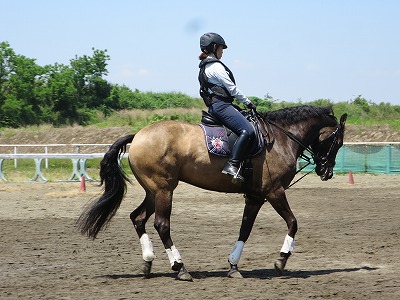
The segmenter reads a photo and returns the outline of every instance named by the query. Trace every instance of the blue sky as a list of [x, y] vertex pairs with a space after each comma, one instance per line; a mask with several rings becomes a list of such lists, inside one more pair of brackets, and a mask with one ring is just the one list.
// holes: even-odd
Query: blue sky
[[111, 82], [142, 91], [165, 92], [175, 91], [198, 97], [198, 73], [199, 37], [206, 32], [218, 32], [224, 37], [228, 46], [222, 59], [231, 69], [235, 75], [239, 89], [248, 96], [263, 97], [268, 94], [277, 100], [308, 102], [322, 98], [338, 102], [351, 100], [359, 95], [375, 103], [386, 102], [400, 106], [400, 1], [394, 0], [339, 0], [335, 1], [313, 0], [256, 0], [239, 1], [229, 0], [207, 1], [171, 0], [167, 1], [89, 0], [0, 0], [0, 41], [7, 41], [17, 54], [36, 59], [39, 65], [59, 63], [67, 64], [76, 55], [92, 54], [92, 47], [102, 50], [107, 49], [111, 58], [108, 68], [109, 74], [107, 79]]

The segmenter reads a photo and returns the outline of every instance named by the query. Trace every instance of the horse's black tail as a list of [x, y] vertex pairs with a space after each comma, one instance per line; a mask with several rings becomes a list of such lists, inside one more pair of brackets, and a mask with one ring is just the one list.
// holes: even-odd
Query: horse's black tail
[[127, 186], [125, 182], [130, 180], [122, 169], [119, 163], [120, 156], [125, 153], [127, 144], [133, 141], [134, 135], [128, 135], [117, 140], [105, 154], [100, 164], [100, 175], [101, 181], [100, 186], [104, 185], [104, 191], [101, 197], [90, 204], [82, 213], [76, 223], [81, 233], [95, 239], [100, 230], [102, 230], [112, 218], [118, 209], [125, 195]]

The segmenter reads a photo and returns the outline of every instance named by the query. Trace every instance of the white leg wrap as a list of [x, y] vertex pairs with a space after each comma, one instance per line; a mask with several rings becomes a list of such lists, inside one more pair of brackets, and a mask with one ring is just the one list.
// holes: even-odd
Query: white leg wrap
[[237, 241], [235, 244], [231, 253], [229, 256], [229, 260], [230, 264], [235, 265], [237, 265], [241, 257], [244, 246], [244, 242], [242, 241]]
[[291, 237], [288, 235], [286, 235], [283, 245], [280, 252], [283, 253], [287, 253], [291, 252], [292, 253], [294, 249], [295, 244], [295, 240]]
[[182, 263], [182, 259], [180, 254], [179, 252], [173, 244], [170, 249], [165, 249], [169, 259], [172, 268], [172, 265], [173, 267], [175, 261], [179, 263]]
[[149, 262], [154, 260], [155, 256], [154, 254], [152, 242], [150, 240], [147, 234], [146, 233], [141, 236], [140, 241], [141, 246], [142, 250], [142, 256], [145, 261]]

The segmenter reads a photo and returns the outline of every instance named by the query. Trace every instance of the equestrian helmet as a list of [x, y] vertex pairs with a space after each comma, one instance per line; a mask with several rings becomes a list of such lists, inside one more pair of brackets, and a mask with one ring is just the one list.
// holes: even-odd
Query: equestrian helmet
[[223, 46], [223, 50], [224, 49], [228, 48], [224, 40], [219, 34], [210, 32], [203, 34], [200, 38], [200, 45], [201, 51], [209, 50], [210, 52], [210, 45], [214, 44]]

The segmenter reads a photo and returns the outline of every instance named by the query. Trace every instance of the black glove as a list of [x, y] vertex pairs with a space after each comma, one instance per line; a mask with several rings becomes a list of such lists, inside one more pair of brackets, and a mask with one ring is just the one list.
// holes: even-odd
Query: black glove
[[246, 103], [247, 108], [252, 110], [256, 110], [256, 106], [251, 102], [250, 101], [247, 105]]

